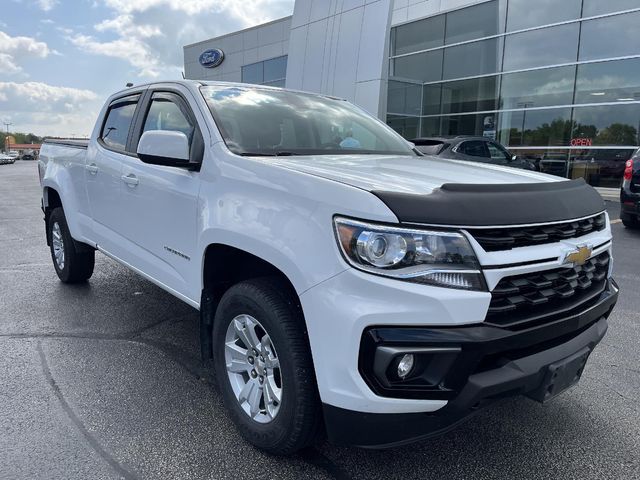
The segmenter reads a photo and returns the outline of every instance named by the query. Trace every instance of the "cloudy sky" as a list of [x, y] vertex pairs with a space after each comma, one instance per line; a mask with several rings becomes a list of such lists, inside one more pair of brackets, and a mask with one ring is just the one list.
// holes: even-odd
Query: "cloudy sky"
[[294, 0], [1, 0], [0, 27], [0, 122], [10, 121], [12, 130], [41, 135], [76, 136], [89, 135], [102, 102], [108, 95], [124, 87], [127, 82], [140, 83], [151, 80], [181, 78], [183, 59], [181, 46], [292, 14]]

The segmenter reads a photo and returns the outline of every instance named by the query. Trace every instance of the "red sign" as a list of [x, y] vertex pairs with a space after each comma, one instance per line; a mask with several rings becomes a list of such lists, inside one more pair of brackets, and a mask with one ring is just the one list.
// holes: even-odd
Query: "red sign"
[[571, 146], [576, 147], [582, 146], [585, 147], [591, 147], [592, 145], [592, 139], [590, 138], [572, 138], [570, 144]]

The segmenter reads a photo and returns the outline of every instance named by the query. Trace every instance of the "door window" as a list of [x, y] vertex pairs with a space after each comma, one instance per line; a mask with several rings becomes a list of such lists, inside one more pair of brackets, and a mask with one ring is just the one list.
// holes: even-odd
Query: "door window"
[[489, 157], [489, 153], [486, 147], [486, 142], [478, 141], [468, 141], [461, 144], [459, 151], [464, 154], [469, 156], [480, 157]]
[[504, 149], [498, 145], [490, 142], [487, 145], [491, 158], [498, 161], [503, 162], [507, 162], [511, 160], [511, 155]]
[[170, 95], [155, 93], [152, 99], [143, 129], [143, 133], [151, 130], [161, 130], [176, 131], [184, 133], [187, 137], [191, 146], [195, 130], [194, 126], [176, 102], [172, 99]]
[[137, 104], [138, 98], [134, 98], [119, 100], [111, 106], [107, 114], [100, 137], [103, 143], [107, 146], [114, 149], [124, 151], [126, 146], [130, 128]]

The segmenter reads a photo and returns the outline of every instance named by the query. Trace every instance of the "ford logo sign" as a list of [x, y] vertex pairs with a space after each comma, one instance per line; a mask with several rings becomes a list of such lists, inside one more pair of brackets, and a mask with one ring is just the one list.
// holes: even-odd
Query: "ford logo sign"
[[210, 49], [201, 53], [199, 57], [199, 62], [203, 67], [208, 68], [212, 68], [216, 67], [220, 65], [224, 59], [224, 52], [220, 49]]

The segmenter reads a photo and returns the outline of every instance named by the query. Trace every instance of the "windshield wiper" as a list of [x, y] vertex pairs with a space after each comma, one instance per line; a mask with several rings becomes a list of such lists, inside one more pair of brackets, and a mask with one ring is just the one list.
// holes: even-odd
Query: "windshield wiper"
[[294, 152], [288, 151], [276, 151], [272, 152], [242, 152], [238, 153], [238, 155], [243, 156], [290, 156], [301, 155], [299, 154]]

